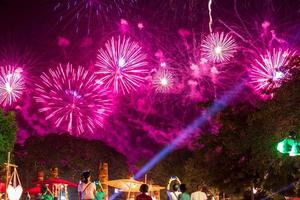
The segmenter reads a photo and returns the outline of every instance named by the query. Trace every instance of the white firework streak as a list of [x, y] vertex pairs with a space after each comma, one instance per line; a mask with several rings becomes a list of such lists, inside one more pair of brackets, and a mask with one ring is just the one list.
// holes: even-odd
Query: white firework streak
[[215, 33], [212, 33], [206, 37], [204, 41], [203, 40], [202, 48], [203, 56], [208, 60], [215, 63], [225, 62], [230, 60], [234, 55], [234, 54], [237, 50], [237, 46], [235, 41], [231, 35], [227, 34], [222, 33], [224, 32], [218, 33], [219, 32]]
[[156, 92], [161, 93], [165, 93], [170, 92], [170, 91], [174, 86], [174, 78], [173, 74], [169, 71], [165, 69], [161, 70], [159, 70], [154, 76], [153, 81], [153, 85], [155, 89]]
[[97, 57], [98, 59], [96, 65], [100, 69], [95, 73], [100, 75], [101, 77], [99, 81], [100, 83], [104, 84], [105, 87], [109, 88], [113, 87], [113, 91], [116, 93], [123, 92], [121, 93], [126, 94], [133, 90], [141, 86], [144, 81], [146, 76], [149, 71], [146, 67], [148, 63], [146, 60], [147, 56], [142, 51], [142, 49], [139, 44], [124, 36], [123, 38], [119, 37], [116, 40], [113, 36], [110, 41], [106, 42], [105, 49], [100, 49]]
[[59, 127], [71, 133], [81, 134], [88, 131], [92, 133], [97, 126], [103, 127], [104, 118], [109, 115], [111, 111], [112, 101], [109, 97], [107, 90], [103, 89], [100, 85], [96, 83], [96, 76], [80, 66], [75, 70], [70, 63], [65, 66], [60, 65], [55, 69], [50, 69], [48, 73], [43, 73], [41, 76], [41, 82], [36, 84], [36, 94], [34, 97], [37, 103], [41, 103], [44, 106], [38, 110], [47, 114], [46, 120], [52, 120], [57, 128]]
[[130, 9], [136, 2], [136, 0], [58, 0], [54, 7], [54, 11], [61, 13], [59, 20], [61, 22], [66, 20], [67, 24], [71, 24], [75, 21], [76, 31], [78, 33], [80, 28], [81, 22], [86, 22], [84, 23], [87, 27], [87, 34], [90, 34], [91, 30], [91, 24], [105, 21], [110, 19], [110, 14], [116, 15], [120, 16], [124, 8]]
[[287, 62], [289, 58], [295, 54], [296, 53], [289, 50], [282, 51], [284, 50], [280, 49], [273, 49], [273, 52], [267, 51], [266, 55], [260, 55], [260, 59], [256, 59], [254, 64], [252, 64], [252, 67], [249, 75], [250, 79], [250, 83], [253, 85], [255, 90], [258, 91], [266, 91], [280, 87], [282, 83], [289, 75], [289, 71], [281, 69], [289, 62]]
[[4, 66], [6, 67], [1, 67], [0, 76], [0, 104], [4, 107], [10, 106], [14, 103], [18, 101], [21, 97], [25, 88], [25, 83], [24, 79], [22, 75], [22, 69], [20, 68], [16, 68], [13, 66]]

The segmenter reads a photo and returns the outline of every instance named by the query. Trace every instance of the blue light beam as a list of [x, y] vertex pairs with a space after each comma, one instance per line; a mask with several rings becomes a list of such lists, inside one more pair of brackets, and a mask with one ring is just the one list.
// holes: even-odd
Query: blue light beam
[[[198, 117], [190, 124], [180, 132], [179, 136], [170, 143], [167, 145], [147, 163], [134, 175], [134, 179], [138, 179], [142, 177], [145, 173], [151, 169], [159, 162], [174, 150], [179, 144], [190, 136], [196, 129], [200, 128], [207, 123], [209, 119], [213, 117], [218, 113], [224, 109], [229, 103], [232, 100], [237, 96], [244, 87], [244, 81], [243, 81], [230, 90], [225, 93], [219, 98], [215, 100], [211, 107], [208, 108], [203, 114]], [[114, 194], [108, 199], [110, 200], [114, 200], [118, 195], [119, 197], [120, 193], [116, 194]]]

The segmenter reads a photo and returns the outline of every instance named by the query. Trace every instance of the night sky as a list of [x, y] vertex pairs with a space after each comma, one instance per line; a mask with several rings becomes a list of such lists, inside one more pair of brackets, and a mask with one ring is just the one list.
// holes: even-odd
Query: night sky
[[[94, 72], [98, 49], [104, 46], [105, 42], [113, 36], [125, 35], [141, 43], [144, 51], [148, 54], [149, 70], [157, 69], [161, 61], [157, 55], [162, 52], [167, 63], [176, 76], [176, 86], [173, 91], [167, 94], [154, 94], [149, 84], [128, 95], [119, 95], [114, 98], [114, 106], [112, 114], [107, 118], [104, 128], [98, 128], [92, 133], [84, 134], [80, 136], [94, 139], [99, 139], [115, 148], [133, 161], [137, 161], [140, 153], [150, 156], [177, 136], [178, 132], [188, 124], [206, 108], [200, 103], [207, 103], [211, 101], [210, 83], [201, 79], [193, 89], [189, 83], [199, 81], [190, 77], [190, 66], [192, 61], [201, 60], [197, 55], [197, 46], [194, 41], [200, 42], [209, 33], [208, 24], [209, 18], [206, 0], [124, 0], [104, 1], [101, 10], [94, 6], [90, 9], [85, 6], [88, 0], [0, 0], [0, 65], [17, 65], [23, 68], [26, 79], [27, 89], [20, 101], [7, 110], [16, 110], [19, 127], [18, 141], [22, 142], [30, 135], [44, 135], [50, 133], [61, 133], [66, 131], [54, 127], [38, 110], [38, 106], [32, 97], [36, 82], [40, 81], [39, 76], [50, 68], [55, 67], [60, 63], [65, 64], [81, 65]], [[236, 60], [230, 64], [226, 65], [226, 70], [220, 79], [216, 94], [221, 94], [239, 81], [237, 77], [246, 77], [247, 67], [251, 66], [251, 60], [246, 58], [246, 50], [250, 43], [258, 49], [256, 54], [265, 50], [279, 47], [299, 50], [300, 24], [300, 0], [213, 0], [212, 8], [213, 28], [215, 32], [224, 32], [233, 34], [239, 45]], [[220, 124], [211, 119], [208, 124], [193, 134], [189, 140], [184, 142], [183, 147], [194, 148], [192, 144], [203, 132], [216, 133]], [[240, 96], [239, 102], [255, 104], [259, 99], [248, 86]], [[264, 22], [270, 23], [266, 37], [261, 36], [264, 34], [262, 26]], [[278, 40], [270, 44], [271, 32], [275, 33]], [[122, 18], [129, 23], [124, 26], [119, 23]], [[68, 2], [72, 5], [77, 2], [76, 6], [68, 9]], [[143, 30], [137, 27], [138, 22], [143, 24]], [[239, 34], [242, 38], [237, 36], [232, 30]], [[89, 0], [96, 5], [96, 0]]]

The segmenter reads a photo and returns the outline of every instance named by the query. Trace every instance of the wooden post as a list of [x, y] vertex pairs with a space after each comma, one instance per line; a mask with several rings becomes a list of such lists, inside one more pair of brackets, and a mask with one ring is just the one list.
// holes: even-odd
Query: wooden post
[[108, 163], [100, 163], [99, 166], [99, 177], [98, 177], [100, 182], [101, 182], [105, 195], [105, 200], [108, 200], [109, 196], [108, 191], [108, 179], [109, 181], [108, 172]]
[[43, 170], [38, 170], [37, 173], [37, 181], [39, 182], [43, 182], [44, 180], [45, 175]]
[[64, 188], [65, 192], [65, 196], [66, 200], [69, 200], [68, 187], [65, 183]]
[[7, 189], [9, 184], [10, 168], [10, 152], [8, 152], [8, 156], [6, 166], [6, 182], [5, 187], [6, 185], [5, 192], [5, 200], [9, 200], [8, 199]]
[[252, 181], [251, 186], [251, 200], [254, 200], [254, 183]]
[[144, 179], [144, 183], [147, 184], [147, 174], [145, 174]]

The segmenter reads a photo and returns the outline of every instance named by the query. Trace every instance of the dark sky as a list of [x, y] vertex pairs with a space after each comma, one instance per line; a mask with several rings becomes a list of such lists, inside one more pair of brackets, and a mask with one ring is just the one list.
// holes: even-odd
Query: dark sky
[[[59, 63], [71, 62], [75, 64], [80, 64], [92, 68], [97, 50], [102, 43], [120, 31], [119, 22], [121, 18], [126, 19], [132, 27], [139, 22], [143, 22], [145, 26], [145, 34], [140, 34], [136, 28], [130, 28], [129, 32], [132, 37], [145, 41], [152, 45], [147, 50], [152, 53], [162, 46], [166, 49], [179, 41], [178, 30], [182, 28], [192, 31], [199, 32], [199, 35], [208, 33], [208, 19], [207, 0], [135, 0], [138, 1], [130, 5], [126, 0], [114, 1], [119, 3], [107, 7], [98, 17], [93, 9], [90, 16], [84, 6], [80, 7], [85, 11], [76, 20], [76, 11], [69, 11], [64, 7], [57, 11], [53, 10], [58, 3], [74, 2], [76, 0], [0, 0], [0, 63], [17, 62], [26, 66], [31, 80], [46, 69]], [[265, 21], [270, 21], [272, 29], [276, 32], [278, 37], [283, 38], [295, 49], [299, 49], [300, 25], [300, 0], [213, 0], [212, 12], [214, 22], [213, 26], [215, 31], [229, 31], [218, 21], [221, 20], [245, 37], [251, 36], [255, 40], [261, 33], [261, 24]], [[115, 129], [120, 131], [107, 139], [105, 135], [100, 138], [113, 146], [114, 141], [120, 133], [120, 140], [125, 146], [118, 150], [127, 153], [131, 152], [131, 145], [147, 152], [156, 147], [155, 142], [164, 136], [167, 140], [170, 135], [164, 135], [158, 139], [150, 139], [139, 147], [135, 146], [137, 142], [141, 141], [146, 133], [135, 127], [130, 127], [115, 121]], [[22, 129], [26, 129], [34, 135], [36, 130], [26, 123], [26, 117], [22, 118]], [[58, 37], [65, 39], [71, 43], [66, 47], [58, 44]], [[124, 107], [125, 112], [132, 112]], [[109, 2], [113, 0], [103, 0], [103, 2]], [[125, 120], [128, 113], [124, 113]], [[186, 115], [192, 119], [193, 115]], [[157, 40], [161, 44], [155, 44]], [[82, 0], [77, 2], [86, 2]], [[162, 130], [161, 134], [165, 134]]]
[[[125, 5], [124, 0], [115, 0], [123, 10], [119, 16], [113, 9], [104, 13], [104, 17], [92, 18], [93, 23], [89, 26], [91, 30], [89, 36], [87, 33], [87, 23], [86, 16], [83, 16], [79, 22], [74, 17], [76, 12], [69, 12], [62, 10], [58, 11], [54, 11], [54, 7], [60, 2], [68, 2], [68, 0], [0, 0], [0, 25], [1, 29], [0, 38], [0, 43], [3, 48], [9, 48], [6, 46], [13, 46], [20, 49], [27, 48], [39, 57], [46, 57], [41, 60], [47, 61], [55, 59], [64, 59], [60, 52], [56, 52], [56, 40], [58, 36], [64, 36], [69, 39], [78, 41], [87, 35], [94, 39], [98, 38], [106, 33], [110, 31], [115, 31], [118, 20], [122, 17], [135, 22], [142, 20], [149, 25], [149, 29], [160, 29], [168, 31], [174, 31], [181, 27], [207, 30], [207, 0], [138, 0], [133, 6]], [[259, 22], [265, 19], [274, 22], [275, 29], [287, 29], [288, 34], [293, 37], [299, 34], [300, 12], [300, 0], [236, 0], [237, 4], [237, 8], [242, 19], [244, 19], [247, 26], [251, 29], [255, 23], [255, 21]], [[215, 22], [215, 29], [219, 27], [218, 19], [222, 19], [232, 23], [238, 23], [236, 15], [234, 11], [234, 0], [213, 0], [213, 15]], [[71, 51], [77, 51], [78, 43], [74, 42]], [[66, 20], [59, 22], [60, 16], [64, 16]], [[79, 33], [76, 33], [76, 27], [80, 27]], [[76, 0], [70, 0], [71, 3]], [[39, 55], [44, 53], [48, 55]]]

